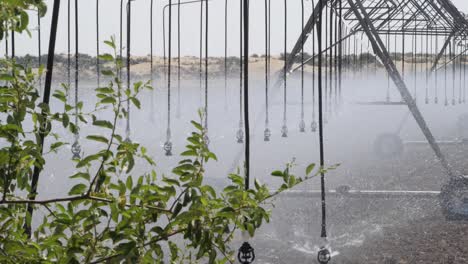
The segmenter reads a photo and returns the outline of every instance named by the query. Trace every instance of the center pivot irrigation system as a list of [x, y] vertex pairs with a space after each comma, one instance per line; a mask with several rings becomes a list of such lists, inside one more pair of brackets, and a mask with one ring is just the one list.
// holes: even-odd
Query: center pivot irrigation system
[[[342, 90], [344, 77], [361, 76], [363, 69], [383, 72], [387, 78], [387, 96], [381, 101], [359, 103], [363, 105], [401, 106], [409, 108], [407, 117], [412, 116], [428, 142], [406, 142], [406, 144], [429, 144], [444, 170], [447, 180], [441, 191], [425, 192], [355, 191], [343, 186], [334, 191], [326, 191], [324, 174], [321, 175], [321, 190], [314, 192], [289, 192], [290, 197], [319, 196], [322, 202], [322, 215], [321, 236], [324, 242], [318, 253], [317, 261], [327, 264], [331, 258], [331, 251], [327, 243], [326, 208], [325, 196], [341, 196], [363, 198], [415, 196], [425, 198], [439, 197], [445, 216], [450, 219], [459, 218], [468, 219], [468, 178], [456, 174], [438, 145], [466, 142], [467, 138], [449, 142], [436, 141], [417, 104], [441, 103], [446, 106], [466, 103], [466, 62], [468, 23], [466, 17], [448, 0], [293, 0], [301, 2], [301, 32], [292, 50], [287, 45], [288, 27], [288, 5], [292, 0], [265, 0], [262, 10], [253, 10], [248, 0], [214, 0], [174, 1], [168, 0], [161, 12], [164, 25], [163, 33], [164, 65], [162, 76], [167, 87], [167, 127], [164, 151], [167, 156], [172, 156], [171, 119], [173, 22], [174, 8], [177, 12], [177, 116], [180, 111], [180, 86], [181, 8], [191, 8], [200, 14], [199, 35], [199, 52], [200, 105], [204, 108], [203, 126], [208, 132], [209, 80], [208, 62], [209, 52], [209, 23], [224, 23], [224, 90], [228, 90], [228, 44], [230, 45], [228, 16], [239, 17], [239, 106], [239, 125], [236, 134], [237, 142], [246, 146], [239, 158], [245, 160], [245, 186], [249, 189], [250, 177], [249, 62], [250, 27], [249, 14], [253, 13], [264, 14], [265, 80], [264, 141], [269, 142], [272, 136], [270, 125], [270, 100], [272, 91], [282, 91], [283, 109], [281, 136], [288, 137], [287, 111], [288, 79], [293, 72], [300, 71], [301, 85], [301, 107], [299, 131], [306, 132], [304, 104], [304, 78], [306, 65], [313, 65], [312, 82], [312, 119], [310, 130], [319, 134], [320, 164], [324, 168], [324, 126], [343, 102]], [[153, 67], [154, 31], [154, 4], [158, 0], [120, 0], [120, 48], [120, 58], [124, 58], [122, 51], [126, 50], [126, 82], [130, 86], [130, 76], [132, 2], [148, 4], [150, 16], [149, 48], [151, 59], [151, 78], [156, 77]], [[271, 80], [271, 5], [280, 5], [284, 13], [284, 27], [276, 30], [284, 33], [283, 69], [279, 72], [275, 84]], [[49, 104], [60, 6], [64, 1], [54, 0], [43, 99], [44, 104]], [[400, 154], [405, 144], [395, 132], [378, 136], [374, 146], [377, 154], [384, 158]], [[75, 53], [74, 100], [79, 103], [79, 55], [78, 0], [74, 0]], [[71, 10], [74, 4], [67, 0], [68, 85], [72, 85], [71, 34]], [[224, 21], [210, 21], [210, 4], [216, 1], [224, 1]], [[255, 259], [255, 251], [246, 241], [240, 249], [237, 258], [242, 263], [252, 263]], [[99, 39], [100, 1], [96, 0], [96, 55], [100, 53]], [[14, 33], [5, 42], [6, 56], [15, 57]], [[82, 152], [77, 131], [72, 148], [73, 157], [79, 158]], [[40, 168], [35, 168], [32, 180], [32, 194], [36, 193]], [[392, 101], [389, 93], [392, 81], [402, 100]], [[468, 116], [460, 117], [458, 125], [463, 134], [468, 128]], [[126, 140], [131, 140], [130, 113], [126, 124]], [[228, 11], [231, 5], [239, 5], [239, 16]], [[99, 58], [96, 62], [97, 81], [100, 82], [100, 63]], [[37, 28], [39, 40], [38, 52], [41, 56], [39, 18]], [[312, 45], [312, 54], [306, 56], [307, 42]], [[425, 94], [417, 94], [417, 85], [424, 87]], [[122, 40], [126, 26], [126, 43]], [[311, 9], [310, 15], [306, 15], [305, 9]], [[166, 10], [168, 14], [168, 23], [166, 31]], [[398, 126], [398, 132], [403, 128], [403, 123]], [[126, 112], [131, 113], [129, 104]]]

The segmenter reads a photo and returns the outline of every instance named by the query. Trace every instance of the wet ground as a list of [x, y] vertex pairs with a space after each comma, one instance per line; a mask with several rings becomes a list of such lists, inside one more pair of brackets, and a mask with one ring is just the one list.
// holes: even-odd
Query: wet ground
[[[404, 121], [408, 109], [404, 106], [367, 106], [355, 105], [356, 101], [381, 101], [385, 99], [386, 78], [373, 78], [363, 82], [353, 78], [345, 81], [342, 105], [333, 109], [328, 115], [329, 122], [325, 127], [326, 164], [341, 164], [337, 169], [327, 174], [327, 189], [334, 189], [342, 185], [348, 185], [357, 190], [390, 190], [439, 191], [446, 178], [436, 157], [428, 146], [407, 146], [401, 156], [390, 159], [379, 159], [373, 152], [373, 140], [381, 133], [395, 132], [403, 124], [399, 134], [403, 140], [425, 140], [412, 117]], [[438, 199], [418, 199], [409, 197], [396, 199], [331, 198], [327, 199], [327, 213], [328, 241], [334, 253], [333, 263], [465, 263], [468, 256], [466, 232], [468, 224], [463, 222], [448, 222], [442, 217]], [[263, 141], [263, 131], [265, 127], [265, 103], [263, 80], [252, 80], [251, 94], [252, 154], [252, 176], [276, 189], [279, 182], [268, 175], [271, 171], [284, 168], [284, 164], [294, 159], [297, 166], [292, 170], [300, 177], [309, 163], [318, 161], [318, 135], [310, 131], [313, 109], [310, 79], [306, 80], [304, 106], [306, 133], [298, 132], [301, 119], [301, 89], [297, 80], [289, 82], [286, 117], [289, 130], [288, 138], [282, 138], [280, 132], [284, 117], [283, 92], [282, 88], [271, 89], [269, 110], [272, 139], [269, 143]], [[263, 227], [252, 242], [257, 253], [257, 263], [285, 264], [304, 263], [315, 263], [317, 248], [324, 243], [320, 239], [321, 204], [319, 197], [289, 197], [283, 195], [274, 200], [272, 223]], [[240, 113], [238, 80], [229, 80], [225, 90], [224, 80], [214, 80], [210, 82], [209, 112], [209, 132], [211, 149], [217, 154], [219, 161], [208, 165], [207, 173], [208, 181], [221, 186], [226, 182], [226, 175], [241, 165], [243, 149], [236, 141]], [[145, 93], [142, 102], [144, 111], [132, 110], [132, 139], [146, 146], [157, 162], [159, 173], [168, 173], [177, 162], [177, 156], [171, 158], [165, 157], [162, 150], [167, 128], [167, 88], [155, 81], [156, 92]], [[203, 103], [203, 90], [198, 85], [198, 81], [183, 81], [180, 94], [177, 86], [171, 89], [171, 124], [174, 153], [182, 153], [184, 146], [183, 140], [191, 131], [189, 120], [197, 120], [196, 111]], [[457, 117], [466, 112], [466, 104], [446, 107], [442, 105], [425, 105], [419, 97], [420, 108], [436, 138], [440, 140], [452, 140], [459, 137], [456, 127]], [[50, 160], [63, 159], [48, 164], [40, 185], [39, 196], [44, 197], [61, 196], [71, 184], [66, 175], [71, 175], [75, 169], [63, 157], [71, 156], [67, 148], [57, 154], [50, 155]], [[468, 172], [467, 154], [468, 145], [441, 146], [456, 173], [464, 174]], [[82, 126], [82, 142], [84, 153], [92, 153], [97, 147], [84, 139], [87, 134], [102, 132], [89, 126]], [[93, 105], [91, 82], [82, 89], [82, 99], [87, 101], [90, 109]], [[320, 185], [317, 178], [299, 187], [300, 190], [318, 190]], [[398, 101], [399, 97], [394, 87], [390, 86], [392, 101]], [[425, 89], [422, 85], [417, 92], [424, 94]], [[431, 89], [429, 96], [431, 101], [435, 98]], [[145, 167], [137, 166], [137, 171], [144, 171]], [[64, 135], [67, 140], [72, 140], [72, 135]], [[124, 122], [118, 123], [123, 132]]]

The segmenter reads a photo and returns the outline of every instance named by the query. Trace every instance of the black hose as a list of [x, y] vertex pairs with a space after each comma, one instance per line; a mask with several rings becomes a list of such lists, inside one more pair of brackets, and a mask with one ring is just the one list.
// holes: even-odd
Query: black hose
[[172, 0], [169, 0], [169, 16], [168, 49], [168, 69], [167, 76], [168, 80], [167, 85], [168, 92], [167, 99], [167, 127], [166, 142], [164, 147], [166, 152], [165, 155], [168, 156], [172, 156], [172, 144], [170, 140], [171, 140], [171, 70], [172, 48]]
[[[127, 44], [126, 42], [127, 47], [126, 52], [127, 50], [127, 56], [126, 60], [127, 68], [127, 89], [130, 89], [131, 73], [131, 66], [130, 62], [131, 52], [131, 1], [134, 1], [132, 0], [128, 0], [127, 7]], [[130, 125], [131, 115], [130, 100], [127, 100], [127, 109], [126, 130], [126, 141], [130, 142], [130, 132], [131, 134]]]
[[282, 137], [286, 137], [288, 136], [287, 125], [287, 75], [287, 56], [288, 58], [287, 51], [287, 0], [284, 0], [284, 58], [283, 85], [283, 89], [284, 87], [283, 94], [283, 125], [281, 130], [282, 134]]
[[177, 82], [177, 115], [178, 119], [180, 117], [181, 105], [181, 93], [180, 89], [181, 77], [181, 56], [180, 52], [181, 48], [181, 28], [180, 17], [181, 5], [180, 0], [178, 0], [177, 5], [178, 16], [177, 17], [177, 29], [178, 41], [177, 45], [178, 51], [178, 61]]
[[[301, 116], [301, 120], [299, 126], [300, 132], [305, 132], [304, 113], [304, 45], [302, 45], [301, 52]], [[303, 31], [304, 27], [304, 0], [301, 0], [301, 32]], [[304, 34], [301, 34], [301, 42], [304, 43]]]
[[[39, 9], [37, 10], [38, 28], [38, 66], [40, 67], [42, 63], [42, 57], [41, 59], [42, 54], [41, 49], [41, 19]], [[39, 84], [40, 90], [42, 87], [42, 76], [39, 76]]]
[[[324, 153], [323, 118], [323, 104], [322, 81], [322, 12], [320, 12], [317, 24], [318, 52], [319, 50], [318, 63], [318, 104], [319, 126], [319, 141], [320, 163], [320, 167], [323, 168], [324, 166]], [[322, 239], [327, 237], [326, 224], [326, 208], [325, 179], [325, 175], [322, 170], [321, 175], [321, 194], [322, 214], [321, 235]], [[319, 0], [319, 10], [322, 10], [323, 1]]]
[[249, 118], [249, 0], [243, 0], [244, 4], [243, 20], [244, 22], [244, 68], [243, 67], [244, 75], [244, 115], [245, 143], [245, 189], [248, 190], [250, 182], [250, 127]]
[[[208, 24], [209, 26], [209, 12], [208, 14], [209, 9], [209, 5], [208, 1], [206, 1], [205, 8], [205, 58], [205, 116], [204, 114], [205, 122], [205, 132], [207, 132], [208, 128], [208, 77], [209, 71], [208, 73], [209, 53], [209, 43], [208, 39], [209, 35], [208, 28], [209, 30]], [[207, 143], [209, 142], [204, 142]]]
[[97, 53], [96, 62], [97, 82], [99, 88], [100, 86], [100, 57], [99, 59], [100, 53], [100, 48], [99, 29], [99, 0], [96, 0], [96, 49]]

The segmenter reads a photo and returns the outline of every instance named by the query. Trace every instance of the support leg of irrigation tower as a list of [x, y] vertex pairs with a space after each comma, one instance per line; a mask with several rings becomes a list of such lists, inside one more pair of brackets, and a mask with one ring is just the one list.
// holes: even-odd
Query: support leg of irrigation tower
[[347, 0], [356, 17], [371, 43], [375, 53], [381, 60], [388, 73], [391, 77], [399, 91], [403, 99], [407, 104], [411, 113], [415, 119], [422, 132], [426, 138], [445, 171], [448, 176], [453, 177], [455, 176], [450, 166], [425, 121], [411, 94], [397, 69], [386, 48], [362, 4], [361, 0]]

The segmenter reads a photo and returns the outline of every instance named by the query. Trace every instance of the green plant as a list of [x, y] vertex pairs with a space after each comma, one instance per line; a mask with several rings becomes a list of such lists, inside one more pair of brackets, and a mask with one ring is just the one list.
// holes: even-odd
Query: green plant
[[4, 39], [4, 38], [9, 30], [12, 30], [16, 32], [21, 33], [25, 30], [29, 35], [30, 33], [28, 29], [29, 21], [29, 17], [27, 11], [33, 10], [37, 10], [39, 12], [40, 16], [44, 16], [47, 11], [47, 8], [43, 0], [2, 0], [0, 4], [0, 40]]

